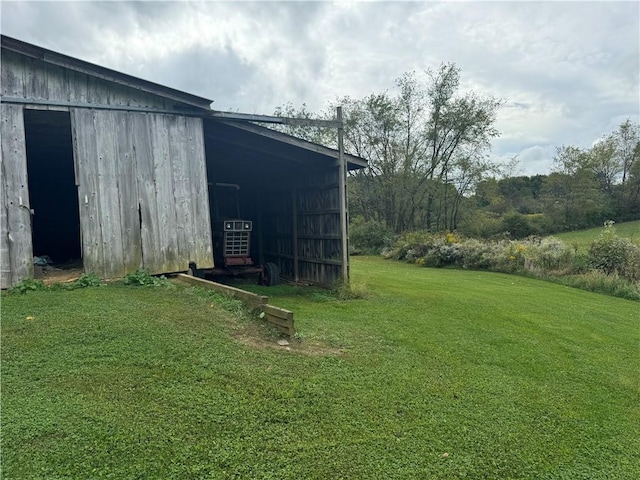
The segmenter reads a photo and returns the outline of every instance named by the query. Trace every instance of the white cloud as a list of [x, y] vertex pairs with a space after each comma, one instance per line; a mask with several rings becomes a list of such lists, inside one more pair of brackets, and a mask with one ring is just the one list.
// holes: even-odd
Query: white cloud
[[640, 4], [634, 2], [165, 2], [1, 2], [1, 32], [20, 39], [215, 100], [215, 108], [267, 114], [286, 102], [305, 103], [313, 110], [320, 110], [337, 97], [348, 95], [356, 98], [394, 88], [394, 80], [405, 72], [437, 67], [441, 62], [455, 62], [462, 70], [462, 88], [506, 99], [505, 107], [499, 113], [497, 125], [503, 136], [494, 142], [492, 155], [501, 160], [519, 154], [528, 173], [546, 173], [556, 145], [569, 144], [585, 147], [628, 117], [639, 120], [640, 34]]

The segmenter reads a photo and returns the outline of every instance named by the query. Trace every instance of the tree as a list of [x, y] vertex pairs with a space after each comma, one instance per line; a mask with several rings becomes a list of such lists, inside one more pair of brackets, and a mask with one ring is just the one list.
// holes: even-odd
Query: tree
[[[361, 215], [368, 221], [380, 221], [395, 232], [423, 228], [436, 230], [456, 228], [464, 198], [493, 167], [486, 155], [491, 139], [499, 135], [493, 126], [501, 102], [492, 97], [482, 98], [473, 93], [459, 94], [460, 70], [453, 64], [444, 64], [436, 71], [427, 71], [421, 81], [415, 72], [406, 73], [396, 80], [396, 93], [375, 93], [358, 100], [347, 97], [339, 99], [319, 116], [314, 116], [304, 107], [296, 111], [290, 104], [276, 111], [276, 115], [309, 118], [327, 118], [336, 104], [344, 106], [345, 131], [344, 136], [346, 151], [368, 159], [368, 167], [350, 174], [350, 206], [352, 213]], [[333, 143], [332, 137], [316, 133], [311, 135], [287, 126], [277, 129], [323, 144]]]
[[557, 152], [554, 158], [554, 171], [547, 178], [544, 184], [545, 211], [559, 230], [564, 230], [583, 228], [595, 225], [604, 221], [612, 212], [607, 198], [599, 186], [593, 171], [591, 159], [588, 152], [574, 146], [562, 146], [557, 148]]

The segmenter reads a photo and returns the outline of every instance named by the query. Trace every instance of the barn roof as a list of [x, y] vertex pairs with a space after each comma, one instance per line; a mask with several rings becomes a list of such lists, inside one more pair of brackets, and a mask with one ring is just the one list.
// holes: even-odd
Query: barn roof
[[9, 37], [1, 34], [1, 42], [2, 48], [34, 58], [50, 64], [87, 74], [125, 86], [132, 87], [153, 94], [161, 96], [196, 107], [209, 110], [213, 100], [208, 99], [184, 92], [149, 81], [81, 60], [50, 50]]
[[[220, 126], [216, 130], [226, 132], [225, 141], [241, 149], [251, 149], [262, 148], [282, 157], [293, 160], [297, 155], [301, 156], [300, 160], [316, 161], [323, 157], [337, 158], [337, 150], [320, 145], [249, 122], [258, 121], [261, 116], [211, 110], [212, 100], [194, 95], [120, 72], [50, 50], [4, 35], [0, 35], [2, 48], [60, 67], [76, 71], [125, 86], [170, 99], [197, 109], [178, 112], [185, 115], [211, 118]], [[345, 153], [345, 157], [349, 170], [367, 167], [366, 159]], [[109, 109], [125, 109], [129, 107], [114, 106]], [[175, 111], [167, 113], [179, 113]]]

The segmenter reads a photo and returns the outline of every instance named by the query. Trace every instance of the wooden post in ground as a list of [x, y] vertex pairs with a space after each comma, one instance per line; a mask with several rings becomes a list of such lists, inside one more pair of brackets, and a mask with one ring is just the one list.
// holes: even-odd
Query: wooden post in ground
[[342, 272], [343, 282], [349, 283], [349, 263], [348, 240], [347, 194], [347, 185], [346, 181], [347, 173], [347, 168], [344, 153], [344, 129], [342, 113], [342, 106], [337, 106], [337, 120], [339, 124], [338, 129], [338, 153], [339, 175], [339, 198], [341, 233], [342, 267]]

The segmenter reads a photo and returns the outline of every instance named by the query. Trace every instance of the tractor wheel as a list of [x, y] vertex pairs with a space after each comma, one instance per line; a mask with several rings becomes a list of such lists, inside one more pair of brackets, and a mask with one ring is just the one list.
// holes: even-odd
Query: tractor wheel
[[268, 286], [274, 286], [279, 284], [280, 274], [278, 266], [273, 263], [269, 262], [264, 265], [262, 280], [263, 285]]

